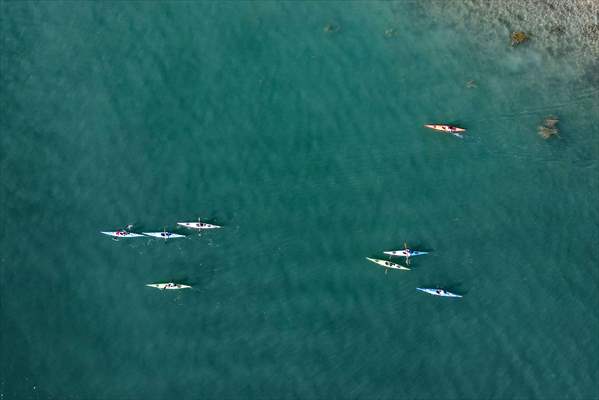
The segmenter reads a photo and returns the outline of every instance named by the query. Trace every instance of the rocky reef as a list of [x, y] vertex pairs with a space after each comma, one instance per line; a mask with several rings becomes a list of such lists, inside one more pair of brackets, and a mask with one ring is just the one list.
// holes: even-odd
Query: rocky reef
[[331, 33], [335, 33], [339, 31], [340, 30], [340, 26], [337, 24], [333, 22], [329, 23], [327, 23], [323, 28], [323, 32], [331, 34]]
[[456, 28], [464, 30], [465, 34], [472, 34], [474, 28], [481, 36], [481, 40], [502, 40], [511, 39], [512, 46], [516, 46], [530, 39], [540, 48], [544, 48], [551, 54], [562, 57], [572, 56], [596, 66], [599, 58], [599, 0], [462, 0], [458, 1], [434, 1], [422, 2], [423, 12], [440, 19], [450, 18]]
[[552, 115], [545, 117], [543, 123], [538, 128], [538, 133], [542, 138], [546, 140], [554, 136], [559, 136], [559, 132], [557, 128], [557, 125], [559, 121], [557, 117]]
[[512, 46], [515, 46], [520, 44], [523, 43], [528, 40], [528, 37], [525, 32], [521, 31], [516, 31], [511, 34], [511, 42]]

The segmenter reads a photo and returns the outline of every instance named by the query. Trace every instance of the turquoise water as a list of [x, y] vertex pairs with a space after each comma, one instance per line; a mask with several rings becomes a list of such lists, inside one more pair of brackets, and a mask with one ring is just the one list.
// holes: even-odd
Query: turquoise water
[[[421, 3], [354, 2], [98, 3], [2, 3], [0, 83], [2, 217], [1, 244], [1, 397], [6, 399], [313, 398], [461, 399], [466, 398], [599, 398], [599, 208], [599, 127], [599, 88], [569, 60], [551, 58], [532, 42], [519, 48], [460, 35], [455, 27], [428, 18]], [[174, 223], [200, 216], [225, 228], [167, 243], [151, 239], [113, 240], [98, 233], [133, 223], [136, 231], [176, 229]], [[404, 244], [434, 252], [413, 260], [411, 272], [385, 271], [363, 259]], [[464, 141], [420, 128], [431, 121], [463, 124], [469, 131]], [[559, 115], [560, 138], [544, 142], [535, 131], [547, 114]], [[147, 282], [177, 281], [194, 285], [191, 291], [161, 292], [144, 287]], [[439, 298], [416, 292], [418, 286], [440, 286], [465, 295], [459, 300]], [[340, 28], [336, 33], [322, 30], [329, 22]], [[478, 87], [465, 87], [472, 78]]]

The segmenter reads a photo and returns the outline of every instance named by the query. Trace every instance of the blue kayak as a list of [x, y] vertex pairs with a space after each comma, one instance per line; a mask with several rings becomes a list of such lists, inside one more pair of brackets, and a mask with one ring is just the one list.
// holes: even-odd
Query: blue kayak
[[408, 254], [408, 251], [404, 249], [404, 250], [389, 251], [385, 251], [384, 254], [387, 254], [392, 256], [405, 257], [410, 257], [424, 255], [428, 254], [428, 252], [411, 250], [410, 250]]

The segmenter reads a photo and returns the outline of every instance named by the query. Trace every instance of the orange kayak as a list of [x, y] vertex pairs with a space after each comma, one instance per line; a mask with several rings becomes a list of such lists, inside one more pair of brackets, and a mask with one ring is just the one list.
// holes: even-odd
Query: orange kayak
[[449, 125], [435, 124], [427, 124], [423, 126], [434, 130], [435, 130], [447, 133], [455, 133], [464, 132], [467, 130], [465, 129]]

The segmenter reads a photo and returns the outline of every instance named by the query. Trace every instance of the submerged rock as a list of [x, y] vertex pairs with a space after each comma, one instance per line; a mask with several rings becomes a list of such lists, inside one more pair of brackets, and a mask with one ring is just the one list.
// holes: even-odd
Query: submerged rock
[[386, 38], [390, 38], [398, 35], [398, 33], [397, 29], [393, 28], [389, 28], [384, 31], [384, 35]]
[[555, 116], [548, 116], [544, 118], [543, 125], [538, 127], [538, 133], [542, 138], [546, 140], [554, 136], [559, 136], [559, 132], [557, 128], [557, 123], [558, 125], [559, 119]]
[[545, 118], [544, 122], [544, 126], [551, 128], [555, 128], [559, 120], [556, 116], [549, 116]]
[[511, 45], [514, 46], [518, 45], [528, 40], [529, 39], [526, 33], [522, 31], [516, 31], [511, 34]]
[[539, 126], [538, 134], [544, 139], [546, 140], [552, 137], [553, 136], [557, 136], [559, 131], [555, 128], [551, 128], [543, 126]]
[[334, 33], [339, 31], [340, 30], [340, 26], [338, 24], [332, 23], [328, 23], [324, 26], [323, 31], [326, 33]]
[[582, 34], [587, 38], [593, 40], [599, 40], [599, 24], [590, 24], [583, 27]]
[[550, 29], [550, 33], [553, 34], [558, 35], [562, 35], [566, 33], [566, 29], [565, 28], [563, 25], [555, 25]]

